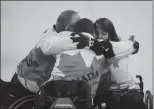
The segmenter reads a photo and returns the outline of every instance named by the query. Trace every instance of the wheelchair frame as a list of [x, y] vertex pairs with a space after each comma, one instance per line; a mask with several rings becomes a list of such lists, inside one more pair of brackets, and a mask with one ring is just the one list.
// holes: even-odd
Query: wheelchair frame
[[[34, 101], [36, 96], [34, 95], [29, 95], [31, 96], [27, 96], [23, 97], [16, 101], [10, 106], [9, 105], [9, 109], [19, 109], [20, 106], [25, 105], [23, 104], [31, 101]], [[145, 98], [145, 104], [147, 109], [153, 109], [153, 96], [152, 94], [148, 89], [145, 93], [146, 97]], [[88, 92], [87, 96], [88, 95], [87, 99], [88, 97], [87, 104], [88, 109], [92, 109], [94, 108], [93, 105], [93, 99], [91, 93], [91, 88], [92, 87], [88, 86], [89, 87]], [[49, 101], [53, 103], [54, 102], [56, 98], [50, 96], [46, 96], [45, 99], [45, 101], [49, 102], [47, 101]], [[74, 102], [79, 99], [77, 97], [73, 97], [75, 98], [71, 101]], [[103, 103], [102, 108], [103, 109], [105, 109], [106, 105], [105, 107], [105, 103]], [[35, 109], [35, 107], [31, 108], [34, 109]], [[0, 82], [4, 82], [3, 80]], [[4, 83], [0, 83], [1, 85]]]

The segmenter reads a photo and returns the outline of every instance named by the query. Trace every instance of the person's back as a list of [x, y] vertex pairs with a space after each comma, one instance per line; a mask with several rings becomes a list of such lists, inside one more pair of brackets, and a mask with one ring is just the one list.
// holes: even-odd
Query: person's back
[[87, 49], [80, 49], [76, 50], [70, 50], [64, 51], [58, 54], [57, 56], [57, 60], [55, 64], [55, 66], [52, 73], [54, 81], [61, 78], [56, 78], [56, 76], [61, 77], [63, 77], [60, 79], [69, 80], [83, 80], [89, 83], [90, 87], [91, 85], [92, 93], [94, 94], [96, 89], [99, 82], [99, 79], [104, 69], [108, 66], [104, 66], [105, 60], [103, 55], [101, 56], [97, 56], [94, 52]]
[[[105, 60], [103, 55], [99, 56], [95, 55], [97, 54], [91, 50], [89, 50], [88, 46], [87, 48], [85, 47], [84, 49], [68, 50], [60, 52], [57, 56], [57, 60], [55, 64], [55, 66], [52, 73], [53, 79], [58, 80], [58, 79], [71, 80], [83, 80], [87, 82], [91, 87], [92, 95], [94, 95], [98, 85], [100, 77], [103, 72], [104, 68], [105, 70], [107, 66], [108, 65], [104, 66]], [[78, 21], [75, 26], [75, 34], [86, 34], [90, 37], [93, 38], [92, 34], [93, 32], [94, 26], [92, 21], [88, 19], [85, 18]], [[70, 32], [65, 32], [67, 31], [59, 33], [59, 36], [64, 36], [70, 34]], [[59, 78], [60, 77], [62, 78]]]
[[[63, 50], [62, 46], [60, 49], [56, 50], [56, 46], [57, 46], [55, 43], [56, 41], [58, 44], [59, 39], [56, 36], [56, 34], [62, 31], [73, 31], [75, 30], [71, 27], [80, 19], [80, 17], [77, 12], [70, 10], [65, 10], [67, 11], [63, 11], [59, 16], [57, 20], [56, 25], [54, 25], [52, 29], [49, 29], [43, 32], [42, 37], [36, 45], [29, 53], [19, 64], [17, 68], [17, 70], [12, 79], [11, 82], [18, 82], [22, 84], [25, 88], [32, 92], [36, 93], [42, 86], [50, 77], [52, 71], [56, 60], [55, 56], [59, 51]], [[72, 40], [70, 38], [66, 38], [70, 43], [68, 44], [72, 45], [73, 48], [76, 49], [76, 46], [72, 44]], [[50, 36], [51, 36], [53, 40], [51, 40]], [[55, 45], [54, 47], [51, 47], [53, 45]], [[67, 49], [67, 48], [66, 46], [65, 49]], [[64, 40], [65, 42], [65, 37]], [[69, 49], [70, 49], [70, 47], [68, 48]]]
[[[97, 88], [100, 78], [101, 74], [106, 73], [108, 68], [108, 64], [106, 62], [104, 55], [98, 56], [92, 51], [88, 50], [88, 48], [83, 48], [85, 49], [68, 50], [60, 52], [58, 56], [57, 55], [57, 60], [53, 71], [52, 73], [53, 79], [57, 80], [59, 79], [74, 80], [82, 80], [86, 81], [91, 85], [93, 94], [94, 94]], [[75, 32], [78, 33], [85, 34], [85, 33], [82, 32], [87, 32], [86, 34], [93, 34], [93, 22], [87, 19], [82, 19], [78, 21], [76, 25]], [[129, 46], [121, 47], [120, 48], [121, 44], [113, 42], [113, 46], [116, 45], [113, 49], [114, 49], [116, 54], [119, 59], [126, 56], [131, 54], [133, 50], [132, 43], [133, 42], [129, 41], [127, 42]], [[58, 34], [64, 36], [66, 35], [64, 34], [71, 34], [68, 32], [62, 32]], [[122, 53], [125, 49], [127, 52]], [[119, 47], [120, 49], [118, 50], [117, 48]], [[92, 35], [90, 36], [93, 37]], [[87, 24], [89, 25], [86, 25]], [[117, 46], [118, 45], [120, 46]]]

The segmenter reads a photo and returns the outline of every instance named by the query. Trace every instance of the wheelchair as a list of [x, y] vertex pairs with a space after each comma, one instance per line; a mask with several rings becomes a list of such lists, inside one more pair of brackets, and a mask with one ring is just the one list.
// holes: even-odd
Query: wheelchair
[[[153, 97], [152, 93], [148, 90], [147, 89], [144, 94], [143, 88], [144, 90], [144, 84], [142, 80], [142, 76], [140, 75], [136, 75], [136, 79], [137, 77], [139, 79], [139, 83], [136, 84], [139, 84], [141, 90], [140, 91], [143, 95], [143, 106], [144, 104], [143, 108], [146, 109], [153, 109]], [[104, 102], [95, 103], [97, 104], [97, 106], [96, 104], [97, 108], [102, 109], [109, 109], [106, 107], [108, 107], [106, 103]], [[125, 91], [127, 92], [121, 95], [124, 96], [125, 96], [126, 93], [130, 91]], [[106, 92], [110, 92], [110, 90], [106, 90]], [[99, 101], [101, 101], [100, 99]]]
[[[21, 97], [16, 97], [10, 96], [10, 93], [7, 93], [5, 97], [6, 98], [8, 99], [2, 103], [7, 102], [10, 104], [4, 105], [0, 103], [0, 108], [5, 109], [3, 108], [12, 109], [92, 109], [92, 103], [91, 92], [91, 88], [88, 84], [87, 82], [81, 81], [72, 80], [72, 81], [57, 80], [55, 81], [51, 81], [45, 84], [43, 88], [44, 88], [44, 103], [45, 103], [43, 107], [38, 107], [36, 101], [39, 96], [40, 91], [39, 90], [37, 94], [33, 94]], [[10, 84], [9, 82], [5, 83], [0, 86], [4, 85]], [[14, 98], [18, 98], [19, 99], [14, 99]]]
[[[20, 97], [16, 97], [16, 99], [14, 99], [15, 97], [10, 95], [10, 93], [5, 94], [7, 99], [6, 101], [2, 102], [1, 103], [2, 99], [0, 101], [0, 109], [42, 109], [98, 109], [98, 107], [93, 105], [94, 103], [93, 99], [94, 99], [91, 94], [91, 88], [88, 84], [87, 82], [81, 81], [75, 81], [77, 80], [69, 81], [60, 80], [56, 81], [51, 81], [45, 84], [44, 89], [44, 101], [45, 105], [42, 108], [38, 107], [36, 101], [40, 91], [39, 90], [37, 94], [29, 93], [25, 94], [25, 96]], [[153, 96], [149, 90], [147, 90], [144, 95], [145, 95], [144, 104], [145, 102], [146, 109], [153, 109]], [[3, 88], [3, 85], [11, 84], [9, 82], [5, 82], [1, 80], [0, 83], [0, 87]], [[101, 102], [100, 107], [101, 105], [101, 109], [106, 109], [107, 105], [105, 104], [107, 103]], [[141, 80], [141, 76], [136, 77], [140, 79], [140, 84], [139, 84], [142, 90], [143, 90], [143, 85]], [[2, 96], [2, 92], [0, 89], [0, 97]], [[3, 103], [5, 102], [7, 105], [3, 105]], [[9, 85], [12, 86], [12, 85], [13, 84]]]
[[[145, 104], [145, 107], [148, 109], [153, 109], [153, 96], [151, 92], [152, 91], [146, 90], [146, 92], [144, 94], [144, 99], [143, 100]], [[143, 90], [144, 86], [143, 88], [144, 84], [142, 78], [142, 76], [140, 75], [136, 75], [136, 79], [137, 78], [141, 81], [138, 83], [143, 93]]]

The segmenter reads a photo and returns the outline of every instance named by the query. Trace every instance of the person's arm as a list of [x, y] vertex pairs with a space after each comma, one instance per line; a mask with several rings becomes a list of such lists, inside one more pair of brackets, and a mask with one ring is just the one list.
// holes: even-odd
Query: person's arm
[[104, 41], [103, 40], [102, 45], [104, 49], [104, 52], [102, 48], [102, 53], [107, 61], [109, 65], [108, 69], [111, 73], [113, 78], [112, 79], [111, 81], [114, 82], [118, 83], [122, 82], [122, 80], [127, 76], [125, 74], [127, 73], [120, 67], [119, 66], [116, 56], [113, 49], [113, 46], [110, 41]]
[[116, 42], [110, 41], [113, 47], [113, 50], [116, 56], [116, 59], [119, 59], [127, 57], [131, 55], [132, 55], [132, 54], [135, 50], [134, 45], [133, 47], [134, 42], [129, 40], [128, 41], [124, 41]]
[[130, 55], [138, 53], [139, 47], [139, 43], [133, 39], [136, 37], [133, 35], [131, 35], [129, 39], [126, 41], [115, 42], [111, 41], [111, 43], [113, 47], [114, 53], [116, 54], [116, 58], [118, 59], [126, 57]]
[[45, 34], [45, 37], [41, 39], [37, 45], [36, 46], [41, 48], [42, 52], [46, 55], [51, 55], [55, 54], [55, 55], [61, 52], [67, 50], [78, 49], [82, 48], [81, 49], [87, 46], [88, 46], [89, 42], [89, 37], [84, 35], [80, 36], [82, 35], [74, 34], [73, 36], [71, 32], [60, 32], [62, 33], [52, 34]]
[[[136, 41], [131, 40], [129, 39], [128, 41], [124, 41], [116, 42], [110, 41], [110, 42], [112, 45], [113, 50], [117, 60], [118, 59], [119, 59], [127, 57], [130, 55], [135, 54], [138, 52], [139, 48], [139, 43]], [[104, 53], [102, 53], [104, 48], [102, 44], [102, 42], [103, 42], [105, 41], [93, 39], [93, 43], [90, 45], [90, 49], [94, 51], [97, 55], [101, 55]]]
[[[108, 70], [111, 72], [112, 76], [113, 78], [114, 76], [113, 80], [110, 81], [115, 82], [117, 83], [121, 82], [121, 80], [120, 76], [123, 76], [121, 74], [125, 74], [124, 73], [123, 69], [120, 68], [115, 54], [113, 48], [113, 46], [110, 41], [104, 41], [103, 40], [102, 45], [104, 49], [104, 51], [102, 51], [103, 54], [109, 65]], [[120, 75], [117, 74], [119, 74], [120, 72]]]

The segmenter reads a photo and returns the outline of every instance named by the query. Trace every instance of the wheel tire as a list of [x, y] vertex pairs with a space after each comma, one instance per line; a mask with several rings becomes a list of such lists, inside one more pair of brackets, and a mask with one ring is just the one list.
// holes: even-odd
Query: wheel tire
[[[28, 96], [24, 98], [26, 99], [22, 99], [22, 98], [18, 100], [18, 102], [13, 103], [12, 106], [9, 107], [9, 109], [33, 109], [34, 106], [35, 108], [35, 96], [30, 96], [28, 97]], [[53, 101], [48, 98], [45, 100], [46, 104], [44, 108], [47, 109], [52, 105]]]
[[145, 93], [145, 98], [146, 96], [145, 100], [145, 104], [147, 109], [153, 109], [153, 96], [149, 90], [148, 89]]
[[[29, 106], [31, 106], [31, 103], [34, 104], [34, 97], [33, 96], [29, 96], [29, 97], [28, 96], [27, 97], [25, 97], [25, 99], [23, 99], [24, 97], [18, 100], [15, 102], [9, 107], [9, 109], [26, 109], [27, 108], [27, 109], [30, 108]], [[28, 105], [25, 107], [25, 104], [27, 104], [28, 103]], [[20, 104], [23, 104], [20, 106]], [[26, 102], [25, 102], [26, 101]], [[30, 103], [29, 103], [30, 102]], [[24, 106], [24, 107], [23, 106]], [[24, 108], [25, 107], [25, 108]]]

